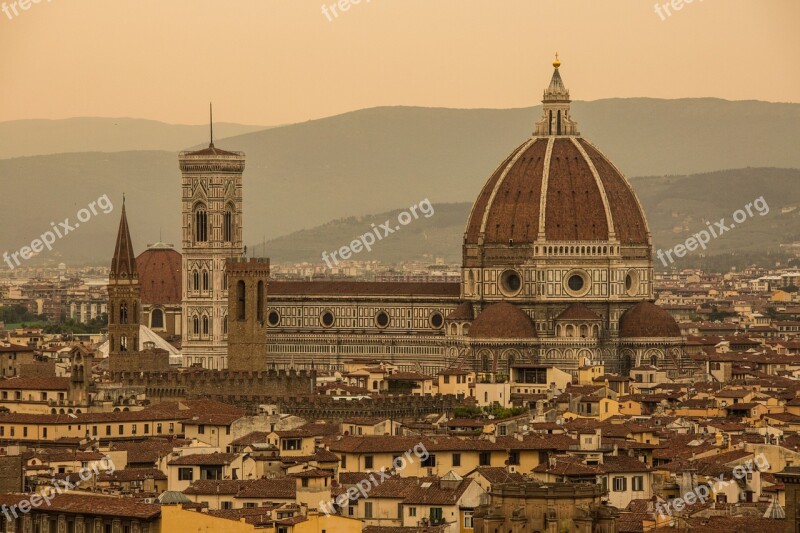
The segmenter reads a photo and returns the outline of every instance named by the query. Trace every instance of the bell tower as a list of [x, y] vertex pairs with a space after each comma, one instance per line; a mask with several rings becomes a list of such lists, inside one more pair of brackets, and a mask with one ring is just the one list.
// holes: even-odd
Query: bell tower
[[125, 201], [123, 197], [122, 213], [109, 277], [108, 292], [109, 348], [109, 366], [112, 372], [115, 368], [115, 356], [127, 354], [138, 351], [140, 319], [140, 289], [138, 273], [127, 221]]
[[245, 166], [245, 153], [222, 150], [214, 146], [212, 116], [210, 142], [207, 148], [179, 153], [179, 164], [182, 176], [182, 336], [183, 366], [198, 365], [208, 369], [227, 369], [228, 303], [228, 285], [225, 268], [227, 260], [240, 258], [244, 253], [242, 227], [242, 178]]

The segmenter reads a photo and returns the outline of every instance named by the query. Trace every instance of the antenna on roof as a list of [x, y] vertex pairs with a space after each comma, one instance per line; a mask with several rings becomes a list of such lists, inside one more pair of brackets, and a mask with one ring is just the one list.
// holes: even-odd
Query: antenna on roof
[[212, 102], [209, 103], [210, 119], [210, 142], [209, 147], [213, 148], [214, 147], [213, 140], [213, 106]]

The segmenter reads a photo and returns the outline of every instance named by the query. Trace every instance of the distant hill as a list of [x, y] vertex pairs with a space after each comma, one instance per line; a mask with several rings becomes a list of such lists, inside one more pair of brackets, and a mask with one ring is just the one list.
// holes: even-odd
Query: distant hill
[[[637, 178], [631, 180], [646, 213], [654, 242], [654, 250], [671, 248], [724, 217], [726, 225], [732, 223], [732, 213], [762, 196], [770, 211], [762, 217], [755, 208], [751, 208], [754, 216], [710, 243], [704, 255], [739, 254], [766, 255], [780, 253], [780, 243], [800, 240], [800, 170], [752, 168], [697, 175]], [[368, 257], [374, 260], [393, 262], [409, 259], [444, 257], [451, 262], [459, 262], [461, 257], [461, 241], [472, 203], [434, 205], [436, 213], [431, 219], [419, 218], [376, 245]], [[368, 231], [373, 223], [379, 224], [388, 219], [397, 220], [399, 209], [370, 216], [345, 218], [308, 230], [299, 231], [267, 242], [265, 252], [262, 244], [251, 243], [256, 253], [269, 256], [275, 262], [320, 261], [323, 250], [330, 253]], [[679, 267], [697, 263], [702, 254], [696, 253], [674, 264]], [[364, 259], [368, 254], [360, 253], [356, 258]]]
[[[473, 201], [493, 169], [529, 135], [541, 110], [537, 108], [502, 110], [460, 110], [396, 107], [370, 109], [304, 123], [261, 130], [216, 141], [218, 147], [246, 151], [245, 194], [245, 236], [248, 243], [258, 243], [339, 219], [402, 208], [428, 198], [436, 205]], [[601, 148], [627, 176], [688, 175], [733, 168], [754, 167], [800, 168], [800, 105], [697, 99], [682, 100], [616, 99], [574, 103], [573, 113], [584, 135]], [[125, 191], [136, 250], [160, 239], [180, 245], [180, 186], [176, 151], [188, 142], [175, 138], [157, 151], [67, 153], [0, 160], [0, 185], [5, 202], [0, 210], [0, 250], [15, 251], [49, 228], [51, 221], [62, 220], [102, 194], [108, 194], [117, 204]], [[94, 263], [109, 261], [119, 212], [87, 223], [40, 260]], [[684, 197], [696, 197], [694, 180], [706, 180], [710, 176], [693, 176], [677, 188], [690, 185]], [[650, 186], [663, 191], [666, 186], [655, 178], [637, 187], [645, 197]], [[708, 193], [717, 196], [731, 187], [722, 185]], [[109, 129], [106, 123], [95, 132], [99, 138]], [[205, 132], [197, 130], [197, 142], [205, 143]], [[90, 142], [100, 150], [107, 146], [99, 140]]]
[[[354, 260], [377, 260], [395, 263], [405, 260], [432, 259], [443, 256], [448, 262], [461, 262], [461, 240], [472, 203], [433, 204], [435, 214], [428, 219], [422, 216], [374, 244], [371, 252], [363, 251], [353, 256]], [[335, 251], [370, 231], [373, 223], [377, 227], [389, 220], [391, 229], [397, 226], [397, 216], [404, 208], [371, 215], [344, 218], [307, 230], [303, 230], [266, 242], [266, 246], [261, 243], [252, 243], [247, 247], [256, 255], [270, 257], [272, 262], [322, 262], [322, 253]]]
[[[115, 152], [135, 150], [160, 150], [177, 151], [207, 140], [210, 134], [208, 125], [174, 125], [150, 120], [123, 118], [72, 118], [59, 120], [20, 120], [0, 122], [0, 159], [26, 156], [76, 152]], [[254, 126], [226, 123], [214, 123], [214, 138], [228, 137], [265, 129], [265, 126]]]

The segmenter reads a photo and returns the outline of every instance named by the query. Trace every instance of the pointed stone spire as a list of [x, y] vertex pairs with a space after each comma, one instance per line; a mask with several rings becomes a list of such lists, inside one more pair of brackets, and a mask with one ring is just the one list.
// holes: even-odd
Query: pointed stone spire
[[561, 64], [557, 53], [553, 64], [554, 70], [549, 86], [544, 92], [542, 101], [543, 105], [543, 117], [536, 125], [534, 136], [545, 136], [568, 135], [575, 136], [579, 135], [577, 124], [570, 117], [570, 99], [569, 90], [565, 87], [559, 71]]
[[209, 148], [214, 148], [214, 144], [213, 142], [214, 138], [213, 133], [213, 105], [210, 101], [209, 105], [210, 129], [210, 139]]
[[126, 213], [125, 200], [123, 195], [123, 201], [122, 210], [114, 254], [112, 261], [110, 276], [111, 279], [122, 280], [126, 279], [131, 280], [138, 279], [138, 274], [136, 266], [136, 262], [129, 231]]

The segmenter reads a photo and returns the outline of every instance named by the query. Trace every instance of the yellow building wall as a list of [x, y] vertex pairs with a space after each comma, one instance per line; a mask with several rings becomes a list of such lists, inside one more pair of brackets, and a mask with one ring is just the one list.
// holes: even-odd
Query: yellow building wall
[[179, 506], [161, 506], [161, 531], [165, 533], [170, 532], [186, 532], [201, 531], [205, 533], [247, 533], [256, 531], [255, 526], [246, 523], [210, 516], [204, 513], [186, 510]]
[[[476, 450], [458, 450], [456, 451], [445, 451], [429, 452], [436, 457], [436, 466], [431, 468], [434, 475], [443, 475], [452, 470], [462, 477], [479, 466], [505, 467], [508, 456], [507, 450], [491, 450], [490, 465], [480, 465], [480, 452]], [[383, 467], [388, 470], [393, 468], [394, 453], [360, 454], [334, 452], [338, 455], [345, 455], [347, 468], [341, 467], [339, 472], [355, 472], [378, 471]], [[411, 462], [406, 460], [406, 466], [397, 473], [402, 477], [423, 477], [428, 475], [428, 467], [423, 467], [419, 458], [411, 453]], [[526, 472], [539, 465], [539, 450], [519, 450], [519, 471]], [[373, 466], [370, 470], [365, 467], [365, 458], [368, 454], [373, 457]], [[453, 466], [453, 453], [460, 453], [460, 466]], [[401, 454], [405, 460], [405, 455]]]
[[[41, 441], [50, 442], [62, 438], [84, 438], [88, 430], [90, 436], [106, 440], [123, 437], [156, 436], [166, 436], [179, 433], [181, 429], [181, 424], [178, 420], [168, 421], [151, 421], [147, 420], [132, 422], [118, 422], [86, 423], [78, 419], [71, 423], [51, 424], [46, 421], [35, 423], [4, 422], [0, 419], [0, 439], [20, 441]], [[156, 431], [158, 422], [162, 425], [161, 432]], [[173, 423], [173, 433], [169, 432], [169, 423]], [[107, 426], [110, 430], [110, 436], [106, 430]], [[146, 424], [148, 431], [144, 432]]]
[[632, 401], [622, 401], [619, 406], [619, 410], [620, 414], [631, 416], [638, 416], [642, 415], [642, 406], [640, 402]]
[[185, 437], [188, 439], [195, 439], [207, 443], [211, 446], [218, 448], [223, 451], [225, 451], [234, 438], [230, 433], [227, 426], [205, 425], [203, 434], [199, 433], [199, 425], [187, 424], [185, 427]]
[[[365, 525], [386, 526], [402, 526], [402, 518], [397, 516], [398, 510], [398, 506], [402, 501], [402, 499], [378, 498], [367, 498], [358, 500], [356, 513], [357, 517], [362, 520]], [[367, 518], [365, 509], [368, 502], [372, 507], [371, 518]]]

